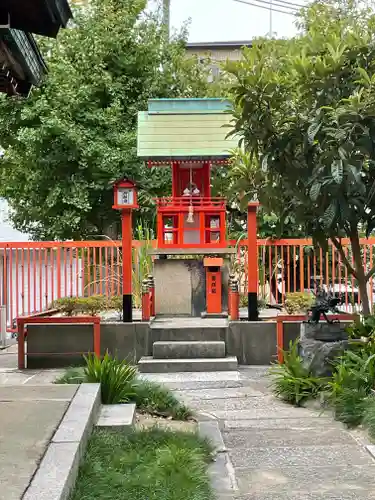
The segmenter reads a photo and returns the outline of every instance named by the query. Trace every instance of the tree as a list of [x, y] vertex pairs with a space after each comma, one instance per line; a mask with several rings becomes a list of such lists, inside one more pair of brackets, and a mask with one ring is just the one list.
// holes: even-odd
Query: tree
[[40, 41], [49, 67], [48, 77], [41, 89], [35, 89], [27, 100], [18, 98], [0, 98], [0, 143], [6, 152], [0, 163], [0, 195], [7, 199], [13, 210], [12, 220], [17, 229], [30, 233], [34, 238], [49, 239], [78, 239], [104, 234], [117, 237], [119, 216], [112, 209], [112, 182], [126, 175], [135, 180], [140, 188], [139, 198], [142, 207], [134, 216], [150, 222], [154, 217], [153, 197], [166, 193], [170, 185], [170, 176], [166, 169], [148, 169], [136, 156], [137, 111], [146, 110], [148, 98], [169, 97], [195, 97], [215, 93], [215, 86], [208, 85], [206, 69], [194, 59], [187, 59], [185, 51], [186, 30], [169, 41], [160, 16], [145, 13], [146, 0], [92, 0], [89, 7], [76, 12], [73, 26], [59, 34], [58, 41]]
[[[375, 27], [375, 17], [372, 13], [353, 4], [326, 4], [316, 3], [301, 13], [302, 34], [290, 40], [272, 41], [259, 40], [252, 48], [245, 50], [245, 60], [227, 68], [237, 78], [233, 89], [236, 108], [234, 131], [239, 134], [246, 149], [258, 163], [266, 175], [267, 181], [258, 196], [265, 205], [277, 188], [284, 201], [284, 208], [278, 213], [284, 218], [292, 215], [323, 248], [330, 239], [338, 251], [349, 272], [356, 278], [362, 301], [364, 314], [370, 314], [367, 283], [375, 271], [363, 261], [360, 244], [360, 234], [363, 228], [368, 236], [375, 227]], [[353, 263], [348, 258], [341, 240], [346, 236], [350, 239]]]

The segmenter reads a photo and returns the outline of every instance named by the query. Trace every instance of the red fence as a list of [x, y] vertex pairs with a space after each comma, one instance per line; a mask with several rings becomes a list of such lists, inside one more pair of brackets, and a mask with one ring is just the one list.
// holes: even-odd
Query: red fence
[[[44, 310], [56, 299], [67, 296], [100, 294], [113, 295], [121, 295], [121, 271], [122, 259], [120, 242], [106, 241], [82, 241], [78, 242], [40, 242], [0, 243], [0, 305], [6, 305], [8, 330], [12, 328], [14, 319], [20, 316], [27, 316]], [[287, 239], [289, 240], [258, 240], [259, 296], [269, 302], [283, 303], [286, 293], [300, 290], [315, 289], [318, 285], [332, 290], [341, 295], [350, 313], [360, 302], [360, 298], [354, 277], [349, 276], [338, 252], [330, 244], [328, 252], [313, 249], [311, 240]], [[140, 299], [140, 289], [142, 280], [151, 270], [151, 257], [146, 257], [147, 247], [154, 246], [154, 242], [143, 243], [135, 241], [133, 245], [134, 288]], [[232, 267], [240, 280], [241, 290], [245, 291], [247, 287], [247, 242], [243, 239], [237, 246], [237, 253], [233, 258]], [[363, 259], [367, 271], [373, 266], [375, 238], [361, 240]], [[370, 279], [368, 286], [371, 305], [375, 295], [373, 279]], [[348, 240], [343, 240], [344, 250], [351, 263], [352, 257]], [[230, 245], [235, 246], [236, 242], [232, 241]]]
[[[318, 286], [331, 291], [342, 299], [348, 312], [357, 311], [361, 300], [355, 278], [349, 274], [340, 254], [332, 244], [328, 244], [328, 252], [314, 248], [311, 239], [264, 240], [258, 240], [258, 255], [259, 295], [268, 302], [281, 304], [284, 302], [286, 293], [299, 291], [310, 290], [316, 291]], [[237, 266], [242, 289], [246, 290], [247, 241], [243, 240], [239, 244], [235, 266]], [[362, 258], [367, 272], [374, 266], [374, 254], [375, 238], [360, 239], [362, 254]], [[353, 258], [349, 240], [344, 238], [341, 242], [347, 259], [353, 266]], [[368, 283], [368, 295], [372, 307], [375, 299], [374, 278], [371, 278]]]

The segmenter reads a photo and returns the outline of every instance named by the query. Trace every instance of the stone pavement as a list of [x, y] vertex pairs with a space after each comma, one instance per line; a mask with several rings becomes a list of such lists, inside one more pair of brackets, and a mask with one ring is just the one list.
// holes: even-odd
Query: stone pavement
[[0, 385], [0, 500], [20, 500], [29, 485], [54, 433], [65, 413], [76, 391], [78, 386], [34, 385], [26, 384], [22, 385]]
[[375, 462], [357, 437], [357, 433], [348, 431], [340, 424], [332, 420], [330, 415], [323, 415], [312, 409], [296, 408], [276, 400], [270, 393], [266, 367], [246, 367], [237, 372], [198, 373], [147, 375], [149, 379], [165, 383], [200, 414], [200, 419], [218, 422], [227, 451], [218, 454], [213, 477], [219, 500], [364, 500], [375, 499]]
[[77, 386], [57, 386], [51, 384], [61, 371], [53, 370], [33, 370], [17, 371], [17, 349], [15, 345], [7, 349], [0, 351], [0, 500], [20, 500], [31, 480], [54, 432], [64, 415], [77, 389]]

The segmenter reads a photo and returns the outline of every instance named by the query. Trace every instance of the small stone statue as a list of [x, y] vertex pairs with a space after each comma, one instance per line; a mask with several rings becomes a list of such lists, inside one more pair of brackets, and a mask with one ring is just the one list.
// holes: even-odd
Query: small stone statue
[[[318, 324], [320, 320], [322, 315], [328, 324], [331, 324], [339, 321], [335, 320], [329, 320], [326, 314], [330, 311], [334, 312], [338, 312], [337, 306], [341, 303], [341, 300], [330, 293], [323, 290], [319, 289], [317, 290], [315, 303], [308, 312], [308, 323]], [[311, 312], [311, 316], [309, 318], [309, 312]]]

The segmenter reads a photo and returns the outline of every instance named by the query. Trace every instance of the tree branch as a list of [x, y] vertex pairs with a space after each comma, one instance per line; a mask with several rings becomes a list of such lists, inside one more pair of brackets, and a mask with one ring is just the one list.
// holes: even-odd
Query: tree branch
[[373, 265], [371, 269], [369, 271], [365, 276], [366, 283], [375, 273], [375, 265]]
[[357, 274], [355, 270], [351, 264], [350, 263], [346, 255], [343, 247], [340, 240], [335, 237], [331, 235], [330, 238], [333, 244], [336, 248], [338, 251], [340, 255], [342, 260], [349, 271], [355, 278], [357, 278]]

